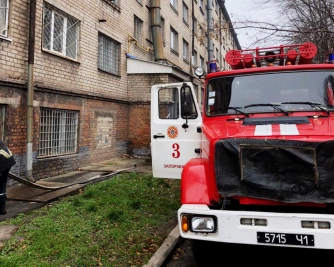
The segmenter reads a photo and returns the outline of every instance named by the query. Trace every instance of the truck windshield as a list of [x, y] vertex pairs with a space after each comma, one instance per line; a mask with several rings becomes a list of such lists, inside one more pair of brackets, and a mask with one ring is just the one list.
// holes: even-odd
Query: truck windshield
[[[210, 116], [221, 115], [232, 115], [230, 114], [242, 115], [242, 112], [249, 114], [260, 113], [282, 113], [282, 116], [286, 116], [288, 112], [311, 111], [315, 112], [334, 111], [334, 98], [333, 94], [334, 84], [334, 71], [321, 70], [319, 71], [278, 72], [276, 73], [263, 73], [254, 75], [232, 76], [210, 79], [207, 85], [207, 89], [206, 114]], [[238, 112], [235, 111], [234, 107], [238, 107]], [[308, 104], [313, 103], [313, 105]]]

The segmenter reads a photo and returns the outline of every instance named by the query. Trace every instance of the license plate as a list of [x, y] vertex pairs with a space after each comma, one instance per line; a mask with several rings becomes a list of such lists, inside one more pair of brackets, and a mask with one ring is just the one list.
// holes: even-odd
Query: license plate
[[314, 236], [312, 235], [301, 234], [281, 233], [258, 232], [257, 232], [257, 239], [258, 243], [272, 244], [287, 245], [309, 246], [314, 246]]

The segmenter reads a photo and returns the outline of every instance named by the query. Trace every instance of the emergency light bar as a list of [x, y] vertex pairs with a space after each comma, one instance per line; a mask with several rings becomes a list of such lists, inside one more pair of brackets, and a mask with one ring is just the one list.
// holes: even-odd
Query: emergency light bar
[[257, 67], [272, 66], [277, 65], [275, 66], [293, 65], [310, 64], [317, 52], [317, 48], [316, 45], [310, 42], [307, 42], [302, 44], [288, 45], [283, 45], [264, 48], [259, 48], [243, 50], [231, 50], [227, 52], [226, 57], [226, 62], [230, 65], [232, 69], [240, 69]]

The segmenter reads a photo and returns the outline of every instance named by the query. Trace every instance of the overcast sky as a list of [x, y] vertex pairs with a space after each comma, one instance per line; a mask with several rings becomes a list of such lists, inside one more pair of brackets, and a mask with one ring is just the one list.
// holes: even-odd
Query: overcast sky
[[225, 6], [232, 22], [238, 37], [239, 42], [242, 48], [253, 48], [259, 45], [251, 45], [257, 40], [255, 39], [261, 37], [253, 31], [255, 30], [247, 29], [237, 29], [238, 25], [236, 22], [245, 20], [246, 19], [256, 21], [266, 21], [266, 19], [272, 21], [273, 16], [278, 15], [271, 10], [265, 9], [262, 7], [260, 8], [256, 5], [254, 0], [225, 0]]

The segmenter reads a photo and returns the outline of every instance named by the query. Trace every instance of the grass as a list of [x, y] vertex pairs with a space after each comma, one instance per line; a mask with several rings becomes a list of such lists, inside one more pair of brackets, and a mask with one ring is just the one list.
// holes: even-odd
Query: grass
[[180, 180], [154, 178], [150, 175], [131, 173], [122, 173], [106, 181], [85, 187], [80, 194], [64, 198], [52, 204], [26, 214], [21, 214], [14, 218], [0, 223], [0, 225], [16, 225], [20, 227], [12, 238], [4, 242], [0, 250], [0, 267], [20, 267], [24, 266], [33, 267], [75, 267], [110, 266], [114, 267], [121, 266], [141, 266], [145, 265], [167, 236], [166, 225], [171, 221], [175, 221], [177, 210], [180, 205]]

